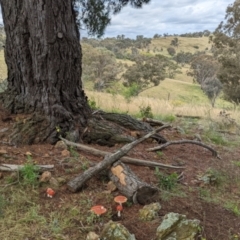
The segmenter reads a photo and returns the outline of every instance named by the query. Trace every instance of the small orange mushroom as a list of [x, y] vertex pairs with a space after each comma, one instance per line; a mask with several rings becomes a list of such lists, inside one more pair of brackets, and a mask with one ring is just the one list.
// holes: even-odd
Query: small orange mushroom
[[121, 206], [123, 202], [124, 203], [127, 202], [127, 198], [124, 196], [119, 195], [121, 196], [116, 196], [114, 199], [115, 202], [120, 204]]
[[52, 197], [54, 196], [55, 192], [53, 189], [49, 188], [48, 187], [46, 193], [47, 191], [47, 197], [53, 198]]
[[117, 209], [117, 213], [118, 217], [121, 217], [121, 212], [123, 209], [123, 208], [122, 204], [126, 202], [127, 200], [128, 199], [124, 196], [120, 196], [122, 195], [116, 197], [115, 196], [114, 201], [119, 204], [116, 209]]
[[105, 213], [107, 210], [104, 206], [100, 205], [96, 205], [97, 206], [93, 206], [91, 209], [91, 211], [95, 213], [95, 214], [99, 216]]

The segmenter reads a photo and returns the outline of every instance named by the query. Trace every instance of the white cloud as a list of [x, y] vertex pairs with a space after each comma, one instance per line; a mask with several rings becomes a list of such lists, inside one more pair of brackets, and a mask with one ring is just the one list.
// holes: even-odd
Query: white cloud
[[167, 33], [172, 34], [176, 33], [177, 34], [207, 30], [214, 31], [220, 22], [224, 19], [227, 6], [233, 2], [233, 0], [167, 0], [163, 1], [157, 0], [151, 0], [150, 4], [144, 5], [142, 9], [136, 9], [129, 7], [124, 8], [119, 14], [112, 17], [111, 25], [107, 27], [104, 37], [113, 37], [122, 34], [133, 38], [137, 35], [143, 35], [147, 37], [151, 37], [156, 33], [160, 34]]

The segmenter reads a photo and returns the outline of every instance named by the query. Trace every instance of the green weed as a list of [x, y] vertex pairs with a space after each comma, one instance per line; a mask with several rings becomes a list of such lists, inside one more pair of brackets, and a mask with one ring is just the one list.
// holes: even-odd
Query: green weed
[[171, 115], [165, 115], [160, 117], [161, 120], [165, 122], [173, 122], [177, 119], [176, 118], [174, 115], [170, 114]]
[[33, 163], [31, 156], [28, 155], [27, 158], [27, 162], [24, 164], [23, 168], [20, 169], [20, 177], [22, 178], [24, 186], [25, 185], [37, 185], [38, 183], [37, 178], [38, 180], [38, 170], [39, 170], [37, 166]]
[[97, 110], [98, 109], [97, 104], [95, 100], [88, 99], [88, 103], [91, 109], [93, 110]]
[[237, 216], [239, 217], [240, 215], [240, 209], [236, 203], [231, 202], [227, 202], [224, 206], [225, 208], [233, 213]]
[[161, 151], [157, 151], [156, 153], [158, 157], [162, 158], [163, 156], [164, 158], [164, 153]]
[[3, 217], [4, 215], [4, 209], [6, 205], [6, 201], [3, 195], [0, 194], [0, 217]]
[[69, 150], [71, 157], [78, 158], [79, 157], [79, 153], [76, 151], [75, 147], [71, 146], [70, 145]]
[[238, 167], [240, 167], [240, 161], [234, 161], [233, 164]]
[[228, 143], [227, 141], [222, 135], [215, 131], [209, 130], [206, 132], [205, 133], [205, 138], [206, 138], [212, 142], [218, 145], [227, 145]]
[[178, 177], [177, 173], [173, 173], [169, 175], [164, 174], [159, 171], [159, 168], [155, 168], [155, 175], [158, 179], [158, 184], [160, 188], [166, 190], [170, 191], [175, 187], [177, 183]]

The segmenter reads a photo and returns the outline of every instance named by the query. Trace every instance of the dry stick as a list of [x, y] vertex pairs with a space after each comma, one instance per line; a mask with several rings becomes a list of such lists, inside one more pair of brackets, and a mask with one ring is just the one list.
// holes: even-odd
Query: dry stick
[[[142, 166], [154, 167], [175, 169], [183, 169], [186, 167], [175, 166], [159, 163], [151, 161], [142, 160], [134, 158], [123, 156], [121, 159], [122, 162], [135, 165]], [[103, 151], [87, 146], [83, 144], [80, 144], [69, 141], [68, 140], [61, 137], [59, 138], [64, 141], [67, 145], [76, 147], [81, 150], [84, 151], [91, 153], [92, 155], [99, 156], [106, 156], [107, 154], [111, 154], [109, 152]]]
[[158, 132], [159, 131], [166, 127], [167, 126], [163, 126], [155, 130], [145, 135], [145, 136], [130, 143], [125, 145], [114, 153], [110, 154], [107, 154], [102, 161], [95, 165], [95, 166], [88, 169], [83, 173], [67, 183], [67, 186], [70, 191], [75, 192], [76, 192], [82, 188], [86, 181], [87, 181], [100, 172], [110, 166], [126, 154], [134, 147]]
[[[18, 171], [25, 166], [23, 165], [7, 164], [0, 164], [0, 170], [3, 171]], [[44, 171], [48, 170], [49, 171], [53, 170], [54, 166], [55, 165], [35, 165], [38, 169], [39, 167], [39, 171]]]
[[212, 152], [212, 154], [213, 156], [218, 158], [221, 159], [218, 155], [216, 151], [214, 149], [207, 145], [198, 141], [190, 140], [180, 140], [178, 141], [170, 141], [160, 146], [159, 146], [152, 148], [147, 149], [147, 151], [155, 151], [160, 150], [170, 145], [183, 144], [187, 143], [192, 144], [198, 145], [203, 147], [207, 149]]

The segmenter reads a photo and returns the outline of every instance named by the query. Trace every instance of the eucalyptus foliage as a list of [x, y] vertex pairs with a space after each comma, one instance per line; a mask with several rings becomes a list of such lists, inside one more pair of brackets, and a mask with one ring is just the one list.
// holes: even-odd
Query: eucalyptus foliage
[[97, 35], [95, 36], [100, 37], [103, 35], [106, 28], [111, 22], [111, 15], [119, 13], [124, 6], [130, 5], [135, 8], [141, 8], [145, 4], [149, 3], [151, 0], [73, 0], [75, 10], [77, 13], [77, 19], [80, 27], [83, 28], [85, 27], [88, 31], [88, 35]]

